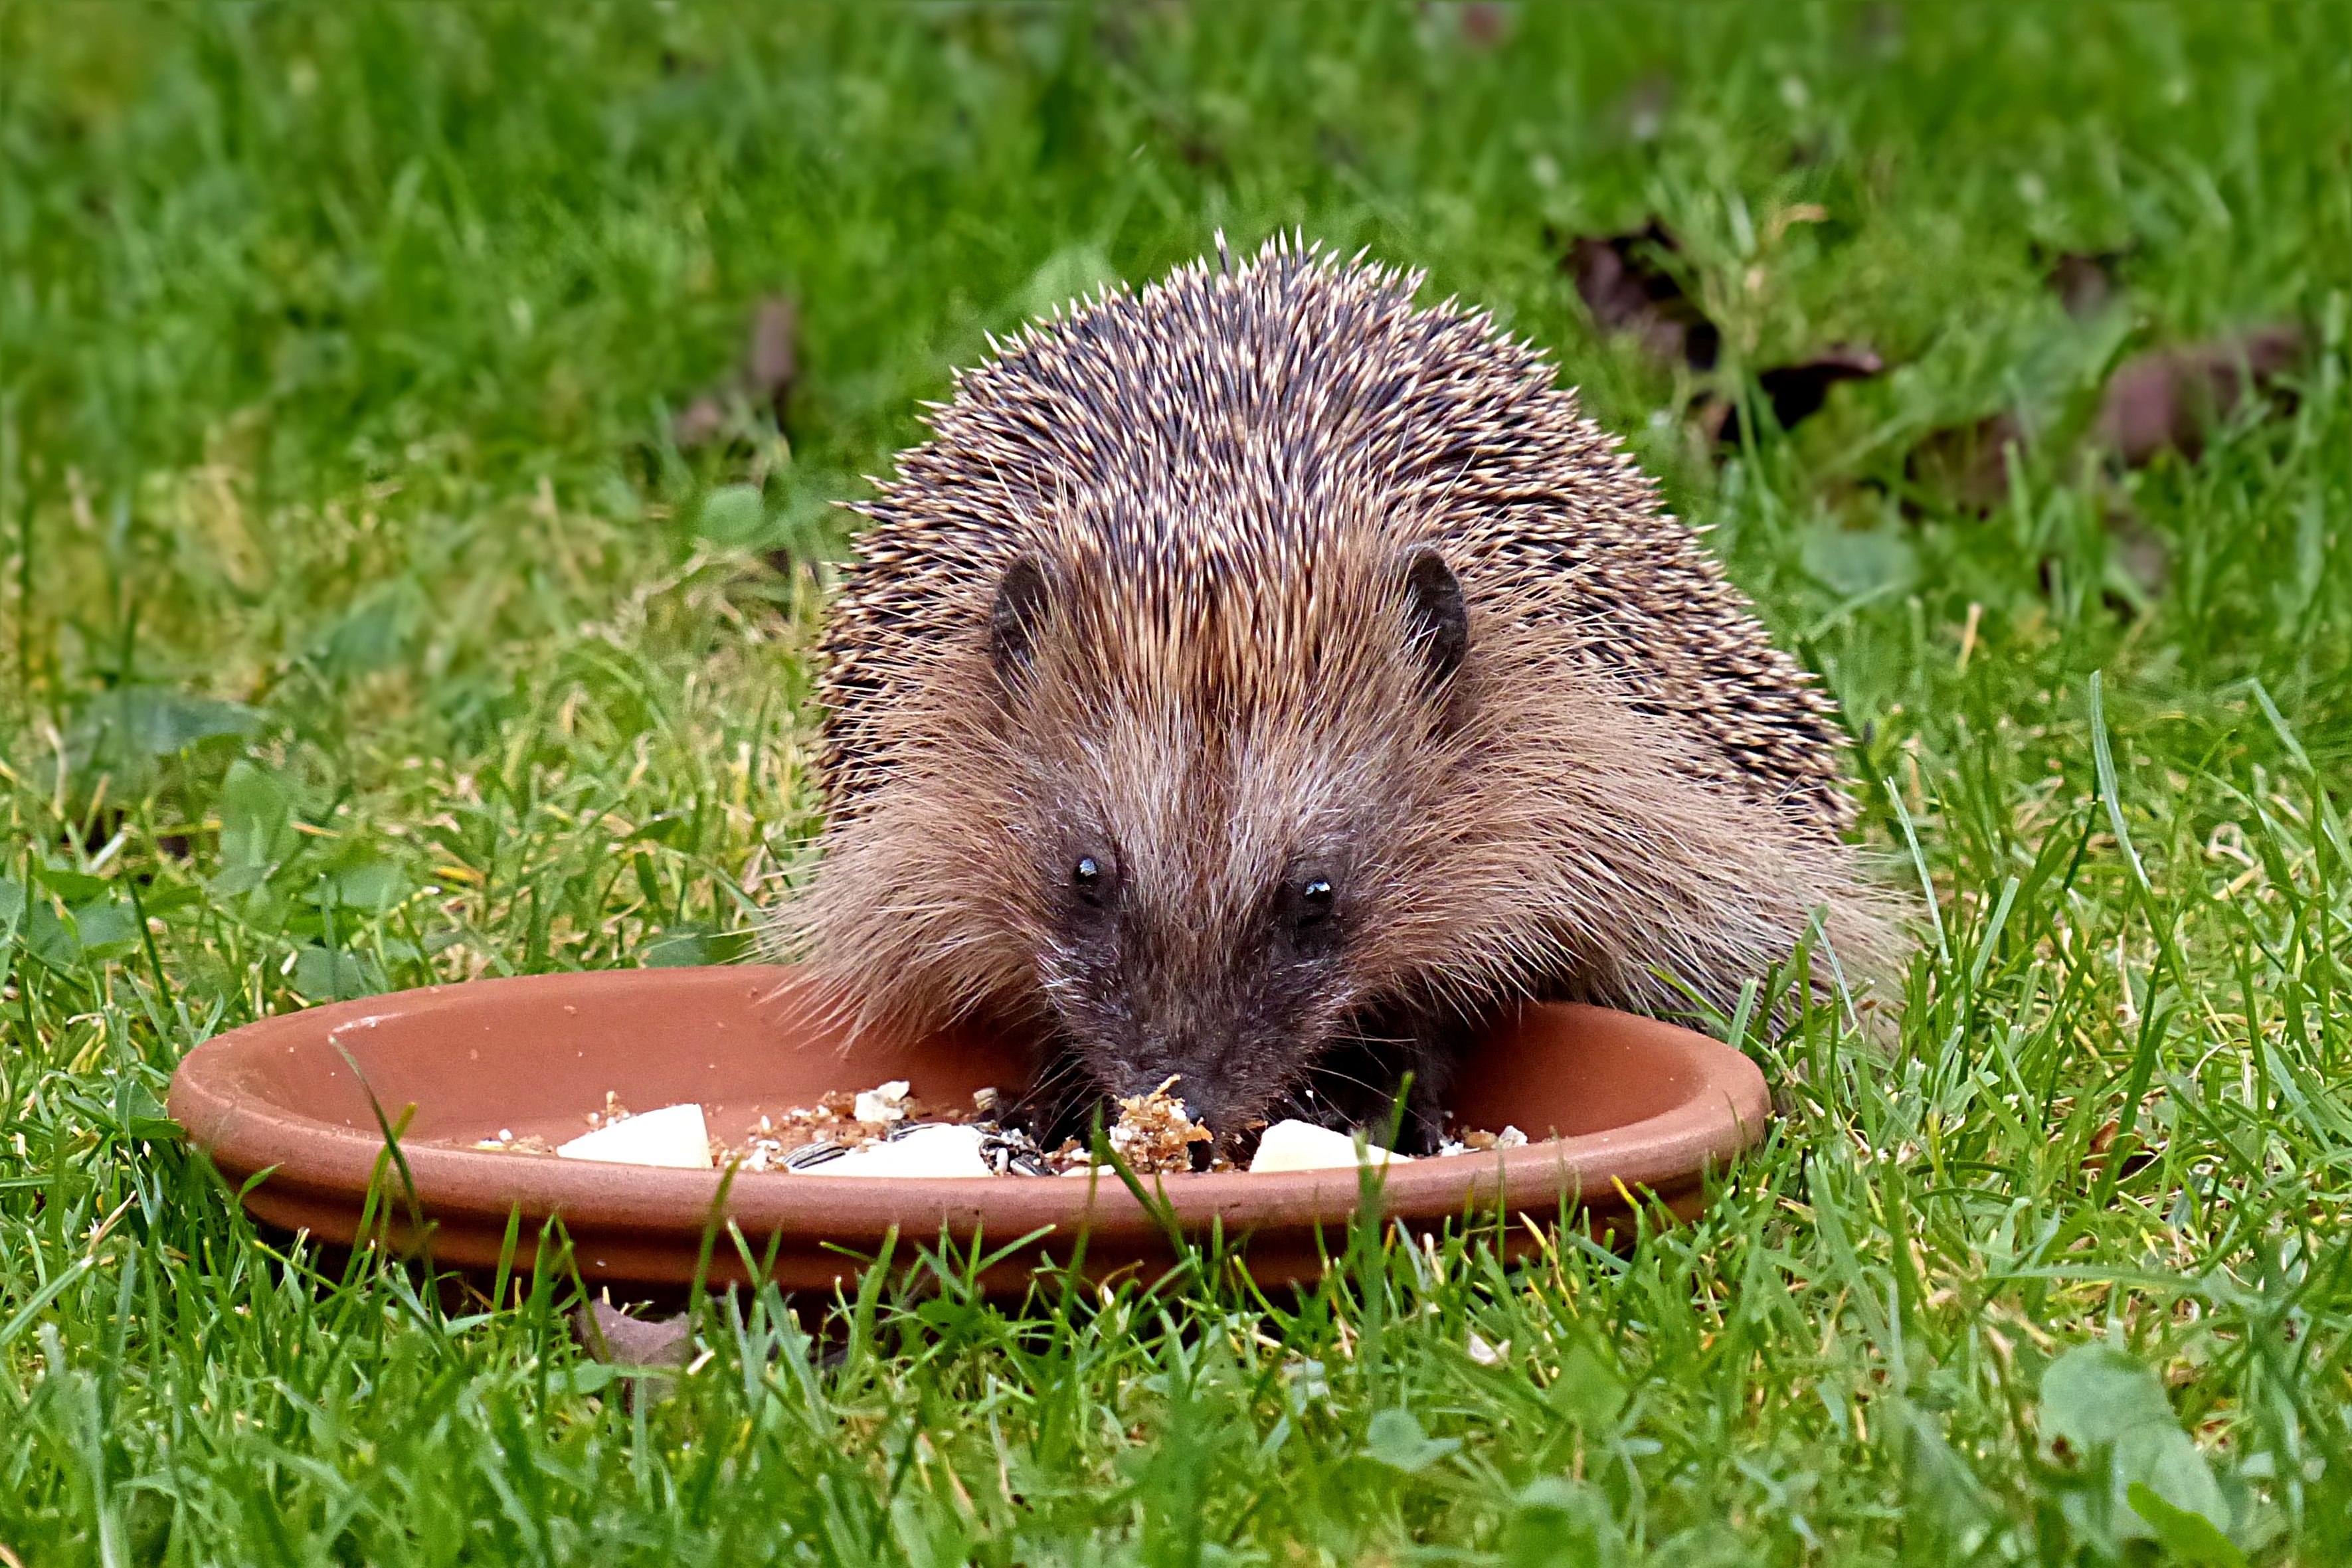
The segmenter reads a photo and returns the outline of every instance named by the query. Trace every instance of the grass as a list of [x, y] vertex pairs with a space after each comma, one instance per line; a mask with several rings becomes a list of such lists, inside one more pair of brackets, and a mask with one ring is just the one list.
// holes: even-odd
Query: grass
[[[2340, 7], [1019, 7], [45, 5], [0, 6], [0, 1542], [24, 1562], [2339, 1563], [2352, 1559], [2352, 856], [2341, 793], [2352, 737], [2350, 28]], [[828, 504], [877, 472], [986, 337], [1107, 277], [1140, 280], [1207, 247], [1218, 227], [1247, 245], [1280, 228], [1416, 267], [1547, 345], [1844, 704], [1873, 843], [1934, 896], [1891, 1061], [1819, 1012], [1712, 1020], [1766, 1063], [1788, 1114], [1698, 1223], [1504, 1270], [1470, 1238], [1427, 1249], [1360, 1233], [1320, 1291], [1267, 1301], [1213, 1260], [1168, 1289], [982, 1305], [944, 1257], [844, 1301], [716, 1301], [669, 1398], [635, 1400], [572, 1346], [553, 1271], [496, 1308], [255, 1234], [160, 1117], [172, 1065], [211, 1032], [310, 1001], [483, 973], [727, 958], [804, 859], [807, 649], [842, 530]], [[2077, 447], [2109, 370], [2137, 349], [2290, 318], [2313, 335], [2291, 402], [2241, 409], [2198, 455], [2122, 472]], [[1666, 369], [1592, 328], [1559, 264], [1569, 235], [1634, 229], [1654, 213], [1683, 238], [1688, 286], [1724, 329], [1715, 371]], [[1868, 340], [1895, 369], [1717, 460], [1674, 410], [1834, 340]], [[737, 407], [734, 439], [681, 452], [669, 415], [734, 365], [756, 299], [800, 302], [800, 371], [780, 425]], [[2034, 433], [2003, 497], [1981, 517], [1915, 483], [1906, 456], [1933, 433], [2009, 410]], [[2123, 250], [2119, 306], [2077, 321], [2042, 281], [2049, 255]], [[2109, 518], [2126, 513], [2171, 563], [2154, 591], [2129, 573]]]

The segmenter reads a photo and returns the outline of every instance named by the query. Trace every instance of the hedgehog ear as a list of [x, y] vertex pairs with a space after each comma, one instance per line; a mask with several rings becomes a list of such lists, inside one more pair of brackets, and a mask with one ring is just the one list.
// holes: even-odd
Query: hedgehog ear
[[1425, 686], [1433, 692], [1444, 685], [1464, 661], [1470, 645], [1466, 603], [1460, 581], [1436, 549], [1423, 545], [1409, 550], [1403, 559], [1407, 616], [1414, 648], [1425, 663]]
[[1042, 630], [1050, 606], [1048, 584], [1043, 570], [1034, 559], [1023, 556], [1004, 571], [988, 620], [991, 659], [999, 678], [1009, 692], [1019, 685], [1031, 666], [1034, 641]]

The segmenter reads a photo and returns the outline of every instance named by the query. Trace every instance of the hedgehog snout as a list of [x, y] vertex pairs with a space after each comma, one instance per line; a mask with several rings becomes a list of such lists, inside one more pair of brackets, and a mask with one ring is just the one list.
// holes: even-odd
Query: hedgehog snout
[[1122, 1099], [1149, 1095], [1166, 1084], [1171, 1095], [1185, 1103], [1187, 1116], [1210, 1125], [1213, 1131], [1223, 1131], [1219, 1124], [1228, 1109], [1225, 1076], [1215, 1062], [1188, 1052], [1161, 1051], [1150, 1052], [1139, 1063], [1121, 1066], [1107, 1086], [1114, 1096]]
[[1264, 1120], [1269, 1109], [1297, 1075], [1297, 1058], [1295, 1050], [1268, 1040], [1223, 1040], [1160, 1042], [1119, 1058], [1109, 1072], [1097, 1072], [1108, 1092], [1120, 1098], [1149, 1094], [1173, 1078], [1168, 1092], [1184, 1103], [1186, 1115], [1208, 1127], [1222, 1141], [1229, 1140]]

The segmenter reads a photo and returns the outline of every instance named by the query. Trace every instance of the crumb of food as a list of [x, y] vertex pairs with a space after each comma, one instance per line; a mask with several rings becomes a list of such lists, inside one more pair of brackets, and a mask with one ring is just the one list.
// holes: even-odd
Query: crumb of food
[[1377, 1166], [1412, 1162], [1412, 1158], [1373, 1144], [1363, 1145], [1360, 1156], [1355, 1136], [1299, 1120], [1285, 1120], [1265, 1129], [1249, 1169], [1258, 1173], [1355, 1167], [1360, 1161]]
[[913, 1124], [961, 1124], [970, 1118], [950, 1107], [935, 1113], [912, 1095], [908, 1082], [898, 1079], [867, 1090], [827, 1092], [814, 1106], [795, 1107], [763, 1116], [738, 1143], [716, 1145], [713, 1155], [720, 1164], [733, 1163], [748, 1173], [796, 1168], [795, 1158], [803, 1150], [847, 1150], [866, 1147]]
[[698, 1103], [685, 1103], [646, 1113], [606, 1120], [603, 1125], [557, 1147], [553, 1153], [563, 1158], [676, 1168], [711, 1169], [711, 1146], [702, 1109]]
[[[735, 1164], [742, 1172], [808, 1171], [850, 1152], [866, 1150], [934, 1126], [971, 1126], [984, 1133], [982, 1155], [995, 1166], [995, 1174], [1032, 1173], [1035, 1145], [1017, 1146], [992, 1121], [999, 1092], [991, 1087], [974, 1093], [970, 1110], [956, 1105], [931, 1106], [915, 1095], [908, 1080], [893, 1080], [866, 1090], [827, 1092], [814, 1103], [765, 1115], [736, 1143], [715, 1142], [712, 1154], [719, 1165]], [[853, 1166], [836, 1174], [850, 1174], [860, 1167]]]
[[1526, 1134], [1513, 1125], [1507, 1124], [1499, 1133], [1482, 1129], [1463, 1129], [1441, 1142], [1438, 1155], [1449, 1155], [1471, 1152], [1490, 1152], [1494, 1150], [1525, 1146], [1529, 1141]]
[[784, 1140], [771, 1117], [762, 1115], [756, 1126], [751, 1129], [740, 1145], [730, 1145], [714, 1139], [713, 1155], [715, 1163], [721, 1165], [735, 1164], [746, 1171], [764, 1171], [777, 1166], [787, 1151]]
[[1189, 1118], [1182, 1100], [1168, 1093], [1180, 1079], [1172, 1075], [1148, 1094], [1118, 1099], [1119, 1115], [1107, 1134], [1111, 1147], [1138, 1173], [1183, 1172], [1192, 1169], [1192, 1145], [1213, 1142], [1208, 1127]]
[[910, 1083], [905, 1080], [895, 1080], [854, 1095], [852, 1111], [855, 1119], [862, 1123], [893, 1123], [908, 1119], [907, 1102], [909, 1096]]
[[525, 1134], [519, 1137], [509, 1129], [500, 1128], [495, 1137], [478, 1140], [474, 1146], [481, 1150], [536, 1155], [552, 1155], [555, 1146], [544, 1137], [537, 1134]]

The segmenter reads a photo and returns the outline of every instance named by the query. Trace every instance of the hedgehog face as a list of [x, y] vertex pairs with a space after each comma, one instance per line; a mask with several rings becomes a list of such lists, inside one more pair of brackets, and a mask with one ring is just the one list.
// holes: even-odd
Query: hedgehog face
[[[1346, 1095], [1313, 1092], [1340, 1047], [1361, 1044], [1359, 1014], [1378, 996], [1377, 953], [1363, 934], [1394, 926], [1398, 905], [1396, 824], [1412, 818], [1432, 770], [1411, 752], [1451, 700], [1449, 683], [1467, 653], [1468, 625], [1459, 584], [1437, 552], [1423, 549], [1383, 560], [1370, 601], [1356, 639], [1322, 639], [1320, 655], [1355, 666], [1328, 673], [1389, 692], [1386, 701], [1252, 700], [1252, 685], [1199, 650], [1212, 636], [1138, 660], [1132, 641], [1086, 635], [1083, 598], [1055, 574], [1024, 560], [1008, 569], [990, 621], [990, 643], [1014, 770], [1013, 837], [1022, 844], [1038, 988], [1085, 1084], [1104, 1096], [1147, 1094], [1172, 1076], [1190, 1113], [1226, 1138], [1280, 1114], [1318, 1115], [1328, 1101], [1375, 1107], [1394, 1085], [1349, 1082]], [[1258, 668], [1250, 676], [1310, 690], [1314, 672]], [[1432, 714], [1430, 726], [1397, 726], [1394, 715], [1418, 706]], [[1293, 634], [1279, 646], [1316, 648], [1315, 639]]]
[[1350, 909], [1343, 856], [1326, 852], [1290, 858], [1270, 874], [1258, 865], [1236, 866], [1232, 853], [1204, 858], [1168, 841], [1139, 843], [1134, 834], [1083, 831], [1063, 837], [1061, 855], [1038, 868], [1052, 935], [1039, 954], [1040, 983], [1066, 1040], [1097, 1092], [1118, 1096], [1148, 1093], [1172, 1077], [1191, 1113], [1223, 1136], [1241, 1132], [1297, 1093], [1323, 1041], [1339, 1033], [1358, 990], [1349, 943]]

